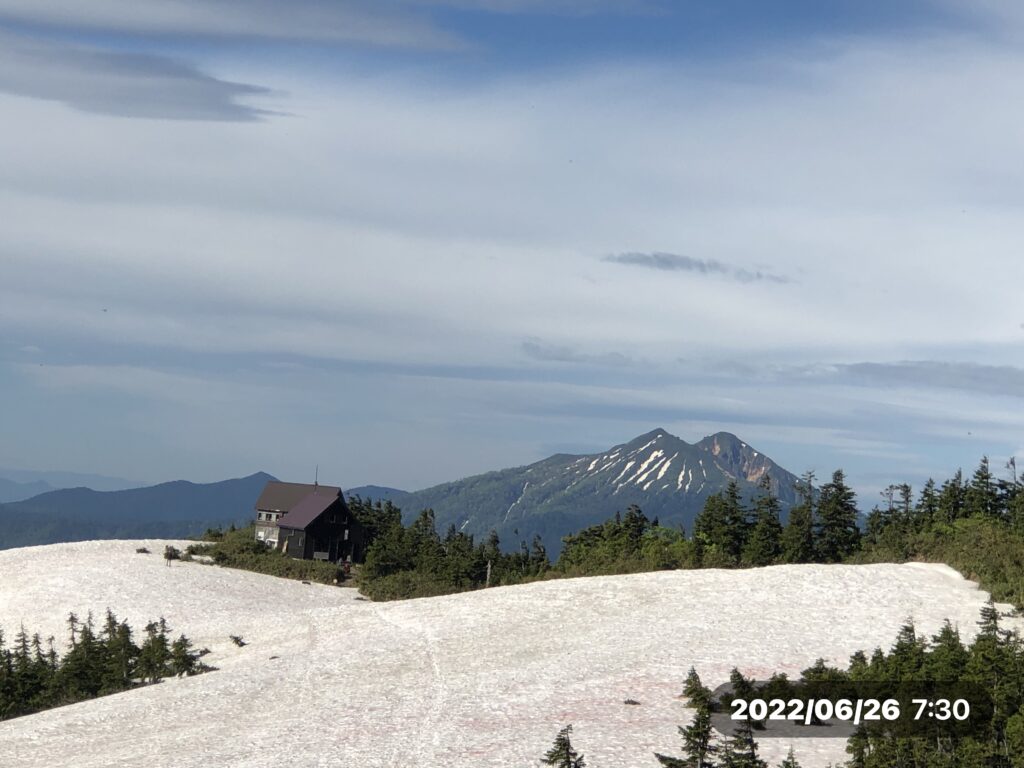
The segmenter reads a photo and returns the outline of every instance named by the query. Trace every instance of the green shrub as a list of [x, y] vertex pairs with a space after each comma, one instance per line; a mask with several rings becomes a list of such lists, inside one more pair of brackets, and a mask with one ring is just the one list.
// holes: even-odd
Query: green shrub
[[346, 577], [337, 564], [320, 561], [293, 559], [256, 540], [254, 525], [245, 528], [227, 531], [213, 541], [190, 545], [185, 551], [191, 555], [210, 556], [217, 565], [245, 570], [281, 577], [327, 584], [341, 583]]

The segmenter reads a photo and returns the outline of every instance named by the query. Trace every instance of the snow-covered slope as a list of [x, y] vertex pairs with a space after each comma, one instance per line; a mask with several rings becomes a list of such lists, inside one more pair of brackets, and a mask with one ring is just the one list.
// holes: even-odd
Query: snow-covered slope
[[[652, 751], [678, 754], [677, 726], [689, 717], [677, 695], [691, 663], [710, 685], [722, 682], [734, 664], [750, 675], [800, 671], [820, 656], [842, 664], [855, 649], [890, 645], [900, 624], [911, 615], [922, 632], [933, 633], [948, 616], [969, 636], [986, 595], [948, 568], [928, 565], [788, 566], [742, 571], [683, 571], [548, 582], [447, 597], [383, 604], [358, 600], [354, 590], [311, 585], [193, 563], [163, 564], [163, 542], [149, 542], [153, 555], [134, 554], [141, 542], [107, 541], [0, 551], [0, 625], [10, 634], [20, 625], [61, 636], [68, 611], [102, 613], [107, 605], [137, 628], [158, 615], [214, 652], [207, 658], [221, 670], [0, 723], [0, 763], [7, 768], [143, 766], [339, 766], [436, 767], [536, 765], [561, 725], [574, 724], [574, 741], [594, 768], [657, 766]], [[842, 740], [797, 741], [797, 755], [806, 768], [844, 759]], [[776, 761], [790, 745], [765, 740], [763, 754]], [[228, 635], [241, 634], [249, 645], [234, 647]]]

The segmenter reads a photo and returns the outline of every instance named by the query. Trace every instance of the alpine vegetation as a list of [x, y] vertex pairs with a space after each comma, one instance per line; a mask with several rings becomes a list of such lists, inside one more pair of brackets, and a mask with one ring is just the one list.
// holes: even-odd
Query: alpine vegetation
[[55, 638], [49, 635], [44, 642], [38, 633], [29, 635], [23, 625], [8, 646], [0, 629], [0, 719], [7, 719], [155, 683], [167, 677], [195, 675], [213, 669], [200, 660], [206, 651], [195, 651], [191, 642], [183, 633], [172, 640], [169, 626], [163, 618], [147, 623], [141, 646], [135, 643], [131, 627], [108, 610], [101, 627], [97, 630], [91, 613], [83, 622], [73, 612], [67, 617], [68, 649], [62, 656], [56, 649]]

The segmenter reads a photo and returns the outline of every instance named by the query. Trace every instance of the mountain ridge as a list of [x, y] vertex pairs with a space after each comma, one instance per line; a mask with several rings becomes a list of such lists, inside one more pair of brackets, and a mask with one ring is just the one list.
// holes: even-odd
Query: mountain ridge
[[[437, 528], [442, 535], [451, 526], [480, 538], [496, 530], [505, 548], [516, 548], [539, 534], [551, 555], [557, 556], [564, 536], [601, 522], [635, 504], [664, 525], [679, 526], [691, 532], [693, 520], [708, 497], [725, 489], [730, 481], [736, 481], [747, 500], [759, 493], [758, 485], [767, 474], [785, 512], [795, 501], [795, 476], [732, 433], [717, 432], [691, 444], [659, 427], [606, 450], [590, 454], [556, 454], [527, 465], [495, 470], [411, 492], [379, 486], [356, 486], [345, 491], [347, 496], [390, 501], [401, 508], [408, 524], [422, 509], [434, 509]], [[177, 480], [140, 488], [105, 491], [82, 488], [55, 489], [20, 501], [0, 504], [0, 549], [42, 544], [110, 538], [187, 537], [211, 527], [250, 523], [256, 498], [272, 475], [260, 471], [249, 476], [205, 484]]]
[[406, 523], [427, 507], [434, 510], [439, 532], [451, 526], [480, 537], [495, 529], [505, 546], [514, 546], [539, 534], [550, 552], [557, 553], [563, 536], [602, 521], [634, 504], [665, 525], [681, 525], [688, 531], [707, 497], [725, 489], [730, 481], [736, 481], [746, 499], [756, 496], [758, 483], [768, 474], [772, 489], [786, 510], [797, 500], [794, 489], [797, 477], [732, 433], [720, 431], [691, 444], [659, 427], [601, 452], [589, 454], [556, 454], [531, 464], [483, 473], [416, 491], [395, 493], [391, 488], [388, 496], [374, 496], [370, 486], [354, 487], [346, 493], [367, 498], [387, 498], [402, 508]]
[[117, 538], [180, 538], [201, 533], [207, 528], [235, 524], [247, 524], [252, 520], [254, 504], [265, 483], [275, 478], [263, 471], [248, 476], [204, 484], [181, 480], [171, 481], [147, 487], [110, 491], [99, 491], [83, 487], [53, 490], [22, 501], [0, 505], [0, 549], [64, 542]]

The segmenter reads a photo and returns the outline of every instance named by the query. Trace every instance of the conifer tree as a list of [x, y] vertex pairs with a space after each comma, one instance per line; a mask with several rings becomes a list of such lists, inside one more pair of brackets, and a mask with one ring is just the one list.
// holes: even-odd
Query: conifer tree
[[964, 674], [969, 655], [961, 640], [959, 633], [947, 619], [938, 633], [932, 637], [932, 646], [926, 660], [926, 679], [936, 681], [959, 681]]
[[855, 503], [855, 493], [845, 484], [845, 477], [842, 470], [836, 470], [833, 474], [830, 482], [822, 486], [817, 511], [817, 537], [816, 546], [818, 557], [824, 562], [840, 562], [859, 548], [860, 535], [857, 523], [858, 513]]
[[943, 483], [938, 498], [938, 520], [948, 524], [964, 516], [964, 490], [962, 472], [958, 469], [954, 476]]
[[753, 735], [752, 725], [749, 719], [745, 719], [738, 724], [732, 737], [723, 744], [722, 751], [721, 768], [767, 768], [767, 763], [759, 757], [756, 742]]
[[624, 541], [621, 550], [627, 557], [635, 557], [639, 553], [643, 536], [652, 526], [651, 522], [637, 505], [631, 504], [627, 509], [626, 513], [621, 522], [621, 528]]
[[544, 572], [550, 565], [547, 552], [540, 534], [535, 534], [531, 545], [529, 557], [530, 569], [532, 573], [537, 574]]
[[922, 638], [917, 637], [915, 628], [912, 620], [908, 620], [901, 627], [887, 661], [887, 679], [896, 682], [907, 682], [922, 679], [922, 675], [926, 662], [926, 645]]
[[792, 747], [790, 747], [787, 756], [779, 766], [779, 768], [802, 768], [797, 761], [796, 761]]
[[1004, 730], [1007, 755], [1009, 759], [1011, 768], [1024, 768], [1024, 712], [1018, 711], [1008, 719]]
[[171, 674], [178, 676], [192, 676], [203, 670], [199, 660], [199, 655], [193, 650], [191, 641], [183, 634], [171, 644], [169, 659], [169, 670]]
[[988, 457], [983, 456], [968, 485], [964, 492], [964, 512], [969, 517], [1001, 517], [1000, 498], [998, 487], [991, 472]]
[[815, 494], [813, 484], [815, 477], [813, 472], [806, 472], [796, 487], [801, 502], [790, 510], [787, 524], [782, 532], [782, 560], [787, 563], [805, 563], [813, 561], [815, 556], [814, 519], [814, 498]]
[[918, 528], [920, 529], [939, 521], [939, 499], [934, 479], [929, 478], [924, 485], [915, 509], [915, 516], [918, 523]]
[[730, 480], [722, 496], [726, 538], [724, 542], [724, 548], [727, 554], [737, 563], [740, 559], [747, 539], [749, 526], [747, 513], [742, 501], [738, 484], [736, 480]]
[[102, 693], [113, 693], [131, 688], [133, 668], [139, 653], [138, 647], [132, 642], [130, 629], [126, 622], [118, 622], [116, 616], [108, 609], [102, 634], [103, 643], [106, 647], [106, 656], [102, 681]]
[[140, 649], [137, 668], [138, 676], [145, 682], [156, 682], [161, 678], [167, 675], [170, 656], [170, 647], [168, 641], [168, 630], [165, 619], [161, 618], [158, 622], [150, 622], [145, 629], [147, 637]]
[[703, 685], [695, 669], [691, 666], [686, 679], [683, 692], [689, 706], [696, 711], [689, 725], [677, 728], [683, 740], [683, 757], [679, 758], [654, 753], [660, 764], [666, 768], [717, 768], [713, 757], [719, 749], [713, 742], [713, 732], [711, 720], [712, 705], [711, 691]]
[[755, 502], [755, 514], [753, 523], [743, 551], [743, 562], [748, 565], [761, 566], [770, 565], [778, 560], [782, 552], [782, 536], [783, 530], [779, 517], [780, 506], [779, 501], [772, 493], [768, 476], [766, 475], [761, 484], [762, 494]]
[[694, 520], [694, 540], [700, 544], [702, 552], [714, 548], [731, 562], [735, 562], [729, 556], [731, 535], [728, 526], [728, 515], [725, 502], [721, 494], [714, 494], [706, 499], [703, 507]]
[[435, 519], [435, 512], [431, 509], [424, 509], [408, 528], [407, 534], [416, 569], [426, 573], [435, 574], [441, 572], [443, 556], [440, 538], [436, 532]]
[[870, 746], [870, 740], [864, 726], [860, 725], [848, 740], [846, 748], [846, 752], [850, 755], [850, 760], [846, 764], [848, 768], [867, 768], [868, 753]]
[[691, 666], [684, 682], [682, 695], [687, 701], [689, 706], [696, 707], [702, 704], [710, 705], [712, 691], [704, 686], [695, 668]]
[[570, 739], [572, 728], [570, 724], [560, 730], [551, 749], [549, 749], [542, 761], [545, 765], [554, 766], [558, 768], [585, 768], [584, 756], [579, 754], [572, 746]]

